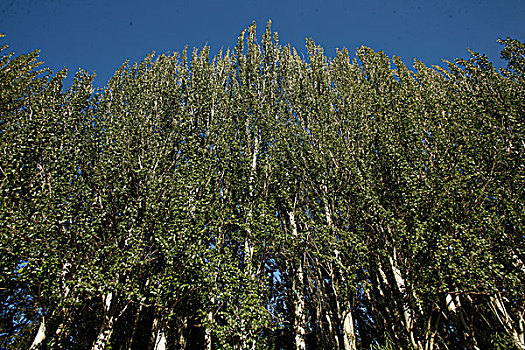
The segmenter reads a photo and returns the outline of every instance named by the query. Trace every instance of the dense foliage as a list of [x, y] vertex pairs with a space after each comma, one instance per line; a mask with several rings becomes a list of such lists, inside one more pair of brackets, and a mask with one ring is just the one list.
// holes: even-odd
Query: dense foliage
[[259, 44], [254, 25], [240, 35], [237, 48], [210, 58], [209, 48], [148, 58], [130, 67], [126, 62], [102, 90], [93, 88], [91, 75], [79, 70], [70, 89], [63, 91], [64, 70], [55, 74], [40, 68], [36, 52], [15, 57], [2, 48], [0, 78], [0, 348], [13, 349], [366, 349], [380, 347], [410, 349], [525, 349], [525, 46], [515, 39], [500, 40], [508, 67], [498, 72], [484, 56], [471, 51], [471, 59], [449, 63], [446, 70], [416, 61], [411, 71], [397, 58], [363, 47], [352, 60], [344, 49], [330, 60], [312, 40], [307, 41], [308, 57], [300, 57], [291, 46], [281, 47], [269, 24]]

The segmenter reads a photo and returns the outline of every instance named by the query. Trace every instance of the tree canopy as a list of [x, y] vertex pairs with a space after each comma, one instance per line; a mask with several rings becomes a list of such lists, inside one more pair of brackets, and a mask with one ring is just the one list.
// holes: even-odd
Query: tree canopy
[[66, 70], [53, 74], [38, 61], [38, 52], [16, 56], [1, 47], [0, 70], [0, 347], [4, 349], [372, 349], [525, 349], [525, 46], [516, 39], [499, 39], [508, 67], [498, 70], [480, 53], [470, 52], [471, 58], [447, 62], [447, 68], [429, 67], [416, 60], [410, 69], [400, 59], [362, 46], [353, 58], [345, 48], [330, 59], [313, 40], [307, 40], [307, 56], [300, 56], [292, 46], [281, 46], [269, 23], [259, 43], [255, 23], [240, 34], [237, 47], [210, 58], [209, 48], [147, 57], [139, 63], [124, 63], [102, 90], [92, 86], [94, 76], [80, 69], [71, 87], [63, 89]]

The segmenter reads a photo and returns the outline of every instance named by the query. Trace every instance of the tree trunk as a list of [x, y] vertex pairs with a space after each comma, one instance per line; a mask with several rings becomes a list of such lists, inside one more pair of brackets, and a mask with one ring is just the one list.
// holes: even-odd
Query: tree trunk
[[186, 349], [187, 340], [186, 335], [186, 330], [188, 327], [188, 321], [187, 317], [184, 317], [182, 321], [182, 325], [177, 329], [178, 333], [178, 348], [182, 350]]
[[115, 296], [113, 292], [109, 292], [104, 298], [104, 319], [103, 321], [96, 339], [93, 345], [92, 350], [101, 350], [105, 349], [108, 344], [113, 332], [113, 327], [115, 320], [115, 316], [116, 308], [118, 301]]
[[[398, 304], [396, 299], [388, 295], [388, 298], [392, 300], [393, 306], [392, 308], [386, 304], [384, 305], [383, 309], [387, 317], [378, 311], [378, 315], [380, 315], [383, 319], [385, 332], [387, 329], [391, 329], [391, 333], [396, 343], [401, 343], [401, 339], [399, 337], [397, 329], [397, 322], [393, 322], [400, 319], [404, 327], [404, 322], [399, 314], [398, 310]], [[376, 276], [377, 286], [379, 293], [382, 298], [386, 298], [387, 297], [386, 293], [391, 284], [388, 280], [385, 272], [384, 271], [380, 260], [377, 260], [377, 271]], [[367, 294], [367, 299], [373, 303], [374, 298]], [[384, 288], [381, 288], [383, 284]], [[376, 310], [378, 309], [374, 307]]]
[[394, 258], [391, 256], [389, 256], [389, 261], [390, 265], [394, 278], [397, 288], [401, 296], [401, 303], [403, 311], [405, 326], [406, 331], [411, 343], [414, 348], [420, 349], [422, 348], [420, 342], [415, 340], [414, 331], [414, 324], [413, 311], [410, 307], [407, 300], [403, 300], [407, 298], [405, 282], [401, 274], [401, 272], [397, 267], [394, 260], [396, 252], [394, 248]]
[[[212, 333], [210, 327], [213, 323], [213, 310], [211, 307], [208, 313], [207, 318], [209, 325], [205, 330], [205, 349], [207, 350], [211, 350], [212, 348]], [[212, 298], [211, 303], [212, 306], [215, 302], [215, 298]]]
[[30, 350], [35, 350], [40, 348], [43, 344], [46, 338], [46, 327], [45, 318], [42, 314], [41, 322], [39, 328], [30, 348]]
[[154, 350], [166, 350], [166, 339], [167, 319], [165, 316], [164, 312], [157, 307], [154, 318], [152, 328], [152, 332], [150, 342], [149, 349]]
[[351, 308], [350, 309], [350, 305], [343, 315], [343, 336], [344, 346], [345, 350], [357, 350], [355, 331], [354, 325]]
[[253, 213], [254, 191], [254, 185], [257, 166], [257, 161], [259, 149], [259, 139], [257, 135], [254, 138], [254, 147], [252, 156], [252, 160], [250, 169], [249, 188], [249, 197], [250, 201], [247, 216], [248, 225], [247, 226], [247, 235], [245, 239], [244, 245], [245, 261], [246, 271], [250, 276], [253, 272], [252, 264], [253, 266], [253, 258], [254, 248], [251, 242], [251, 225], [253, 221]]
[[166, 348], [166, 335], [164, 331], [165, 330], [159, 330], [157, 334], [157, 336], [155, 342], [154, 350], [165, 350]]
[[439, 324], [442, 313], [441, 309], [435, 304], [435, 308], [432, 312], [428, 320], [426, 336], [424, 350], [433, 350], [434, 347], [435, 337], [438, 331]]
[[140, 304], [134, 315], [133, 325], [131, 335], [128, 340], [127, 343], [127, 348], [130, 349], [134, 348], [135, 342], [136, 344], [138, 326], [142, 312], [143, 308], [143, 304]]
[[[294, 319], [295, 335], [294, 339], [295, 343], [295, 348], [298, 350], [306, 350], [306, 318], [304, 292], [304, 282], [303, 259], [301, 257], [292, 277], [292, 291], [294, 299], [293, 301], [294, 307]], [[292, 235], [297, 238], [298, 234], [297, 226], [293, 209], [288, 212], [290, 220], [290, 224], [292, 229]]]
[[306, 333], [306, 317], [305, 308], [304, 293], [303, 288], [304, 274], [302, 266], [302, 262], [299, 262], [297, 269], [293, 277], [292, 284], [294, 299], [294, 313], [295, 321], [294, 319], [295, 331], [295, 345], [297, 350], [306, 350], [306, 341], [305, 337]]
[[458, 294], [453, 298], [451, 294], [446, 294], [446, 300], [447, 308], [450, 314], [455, 325], [455, 329], [459, 332], [462, 328], [463, 330], [464, 339], [469, 349], [478, 350], [480, 349], [477, 343], [477, 341], [470, 327], [467, 323], [463, 315], [461, 308], [461, 302]]
[[340, 347], [340, 343], [338, 334], [337, 329], [338, 321], [334, 315], [333, 316], [333, 312], [330, 312], [326, 314], [326, 319], [328, 324], [329, 330], [329, 335], [333, 337], [336, 348], [339, 349]]

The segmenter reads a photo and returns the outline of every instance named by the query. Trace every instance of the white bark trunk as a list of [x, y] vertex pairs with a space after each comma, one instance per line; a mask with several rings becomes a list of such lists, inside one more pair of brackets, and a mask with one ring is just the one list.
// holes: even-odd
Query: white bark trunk
[[41, 322], [38, 330], [36, 335], [30, 348], [30, 350], [35, 350], [40, 348], [43, 344], [46, 338], [46, 327], [45, 318], [46, 317], [42, 316]]
[[[209, 326], [205, 329], [205, 349], [207, 350], [211, 350], [212, 348], [212, 333], [210, 327], [212, 325], [213, 321], [213, 311], [211, 308], [208, 313], [207, 318]], [[212, 298], [211, 303], [212, 306], [215, 302], [215, 298]]]
[[452, 313], [452, 314], [456, 314], [457, 308], [455, 303], [453, 299], [451, 294], [447, 294], [446, 297], [446, 303], [448, 311]]
[[293, 285], [295, 300], [294, 299], [295, 322], [295, 344], [297, 350], [306, 350], [306, 342], [305, 338], [306, 332], [306, 322], [305, 305], [302, 280], [303, 282], [304, 275], [302, 267], [302, 262], [300, 262], [293, 280]]
[[247, 236], [245, 240], [245, 259], [246, 269], [249, 275], [253, 273], [252, 264], [254, 249], [250, 239], [252, 234], [250, 226], [252, 222], [253, 218], [253, 209], [252, 209], [254, 193], [254, 184], [257, 166], [257, 161], [259, 149], [259, 139], [257, 135], [255, 135], [254, 140], [254, 146], [250, 171], [249, 188], [249, 194], [250, 200], [248, 212], [248, 221]]
[[[339, 338], [337, 335], [337, 333], [334, 333], [334, 326], [331, 324], [335, 324], [336, 328], [337, 326], [337, 322], [336, 322], [329, 316], [332, 316], [327, 313], [325, 314], [326, 322], [328, 325], [328, 331], [330, 335], [333, 335], [334, 339], [334, 343], [336, 348], [339, 349]], [[316, 319], [321, 320], [320, 316]]]
[[[396, 307], [397, 306], [397, 302], [394, 298], [393, 302], [395, 307], [391, 309], [388, 305], [384, 305], [384, 310], [388, 318], [385, 318], [384, 319], [384, 328], [390, 328], [395, 341], [399, 344], [401, 342], [398, 336], [397, 328], [395, 322], [388, 322], [388, 319], [397, 319], [400, 317]], [[383, 269], [381, 262], [378, 259], [377, 264], [377, 268], [378, 274], [376, 274], [377, 287], [381, 297], [385, 298], [386, 296], [383, 286], [386, 288], [390, 286], [390, 284]], [[365, 288], [365, 294], [368, 300], [372, 302], [373, 298]], [[378, 313], [377, 309], [372, 305], [372, 307], [375, 312]]]
[[343, 332], [344, 346], [345, 350], [356, 350], [357, 348], [354, 324], [352, 315], [351, 308], [348, 308], [345, 313], [343, 317]]
[[115, 312], [117, 300], [116, 299], [112, 292], [109, 292], [105, 297], [104, 304], [104, 320], [97, 337], [93, 345], [92, 350], [101, 350], [105, 349], [108, 344], [113, 332], [113, 326], [115, 319]]
[[166, 348], [166, 336], [165, 332], [163, 328], [162, 328], [157, 331], [157, 332], [154, 349], [157, 350], [165, 350]]
[[446, 300], [447, 308], [450, 313], [455, 324], [457, 330], [463, 327], [465, 341], [472, 342], [472, 347], [474, 350], [478, 350], [480, 349], [478, 345], [475, 337], [465, 319], [462, 312], [461, 307], [461, 302], [459, 296], [460, 295], [456, 295], [454, 299], [451, 294], [446, 294]]
[[[412, 315], [413, 311], [405, 300], [401, 300], [402, 304], [403, 311], [405, 323], [405, 327], [411, 343], [414, 347], [418, 349], [422, 349], [421, 341], [416, 341], [414, 335], [414, 319]], [[397, 267], [394, 260], [396, 253], [394, 249], [394, 259], [391, 254], [389, 257], [389, 261], [391, 268], [396, 284], [397, 288], [403, 299], [406, 298], [406, 285], [401, 273], [401, 272]]]
[[[295, 335], [295, 348], [298, 350], [306, 350], [306, 341], [305, 337], [306, 333], [306, 318], [304, 294], [304, 279], [303, 264], [302, 259], [299, 262], [297, 269], [292, 279], [292, 284], [294, 299]], [[292, 229], [292, 235], [297, 238], [298, 234], [297, 226], [293, 209], [288, 212], [290, 220], [290, 224]]]
[[[400, 293], [402, 297], [406, 297], [406, 291], [404, 279], [402, 278], [400, 270], [395, 266], [392, 256], [389, 256], [389, 261], [392, 272], [393, 273], [397, 288]], [[410, 333], [411, 340], [413, 341], [413, 336], [412, 332], [413, 326], [413, 320], [410, 314], [410, 309], [408, 305], [403, 300], [403, 308], [405, 323], [406, 330]], [[413, 344], [414, 346], [414, 341]]]
[[245, 239], [244, 245], [245, 261], [246, 271], [248, 275], [251, 275], [253, 271], [253, 262], [252, 264], [253, 258], [254, 248], [249, 237], [251, 235], [251, 231], [249, 228], [247, 229], [248, 235]]
[[157, 309], [155, 315], [152, 327], [152, 333], [149, 348], [153, 350], [166, 350], [166, 320], [163, 314], [163, 312]]
[[334, 345], [335, 343], [337, 349], [339, 349], [340, 348], [339, 339], [337, 332], [334, 332], [335, 327], [337, 327], [337, 321], [335, 320], [334, 319], [333, 315], [329, 315], [328, 312], [325, 316], [328, 324], [329, 329], [329, 333], [334, 336]]

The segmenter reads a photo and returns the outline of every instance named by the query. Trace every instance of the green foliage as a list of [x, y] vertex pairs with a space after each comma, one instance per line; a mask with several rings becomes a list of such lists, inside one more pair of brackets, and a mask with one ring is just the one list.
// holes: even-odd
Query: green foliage
[[[0, 74], [0, 347], [7, 348], [153, 348], [165, 339], [170, 348], [263, 349], [318, 348], [392, 348], [519, 348], [523, 338], [525, 289], [524, 198], [525, 177], [523, 44], [513, 39], [500, 40], [508, 67], [498, 72], [483, 54], [471, 52], [471, 58], [432, 69], [415, 60], [413, 72], [400, 60], [362, 46], [352, 59], [345, 48], [329, 59], [313, 40], [307, 40], [307, 57], [302, 57], [290, 46], [281, 47], [269, 23], [259, 44], [254, 24], [240, 34], [237, 47], [210, 58], [208, 47], [179, 54], [150, 55], [134, 65], [125, 62], [102, 90], [93, 88], [93, 75], [79, 70], [70, 89], [62, 89], [66, 70], [53, 75], [37, 61], [38, 52], [15, 57], [2, 48]], [[46, 324], [46, 341], [36, 344], [40, 323]]]
[[523, 79], [525, 72], [525, 44], [515, 39], [508, 38], [506, 39], [498, 39], [499, 43], [506, 46], [501, 53], [501, 57], [508, 62], [508, 67], [502, 72], [509, 76]]

